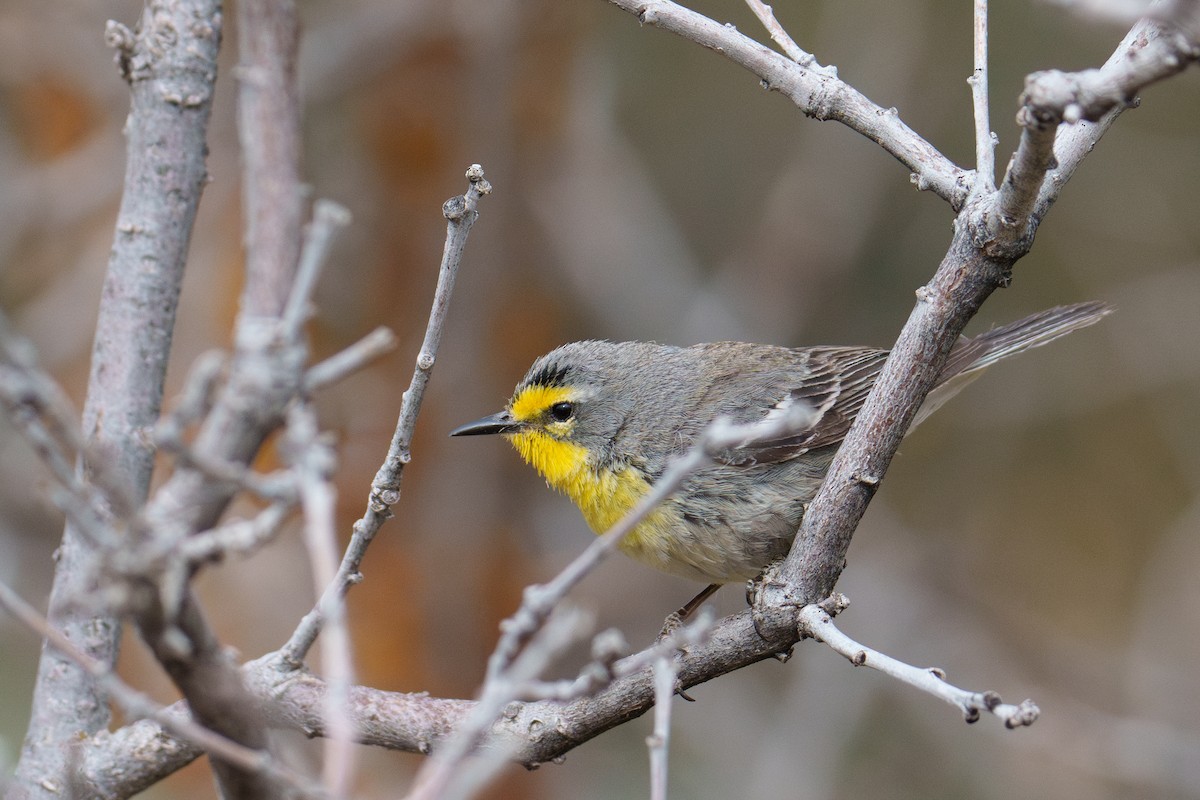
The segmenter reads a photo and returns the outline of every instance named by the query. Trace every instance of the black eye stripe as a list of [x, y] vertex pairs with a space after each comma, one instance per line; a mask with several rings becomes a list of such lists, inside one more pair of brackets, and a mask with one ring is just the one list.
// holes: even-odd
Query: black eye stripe
[[549, 410], [551, 417], [557, 421], [564, 422], [571, 418], [574, 412], [574, 405], [566, 401], [560, 401], [552, 405]]

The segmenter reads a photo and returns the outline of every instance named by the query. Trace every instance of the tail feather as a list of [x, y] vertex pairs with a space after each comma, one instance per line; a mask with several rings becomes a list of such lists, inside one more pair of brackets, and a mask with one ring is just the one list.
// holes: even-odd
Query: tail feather
[[940, 381], [949, 380], [956, 375], [980, 370], [1004, 358], [1048, 343], [1071, 332], [1094, 324], [1113, 311], [1112, 307], [1102, 302], [1095, 301], [1066, 306], [1055, 307], [962, 341], [953, 349], [941, 374]]
[[980, 375], [983, 369], [1006, 357], [1043, 345], [1068, 333], [1094, 324], [1114, 310], [1103, 302], [1087, 302], [1068, 306], [1055, 307], [968, 339], [964, 338], [952, 350], [936, 384], [921, 407], [911, 427], [914, 428]]

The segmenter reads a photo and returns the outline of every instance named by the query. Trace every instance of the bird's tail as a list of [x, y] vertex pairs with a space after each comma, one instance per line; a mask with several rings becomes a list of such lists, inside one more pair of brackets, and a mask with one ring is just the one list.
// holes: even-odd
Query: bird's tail
[[1094, 324], [1113, 311], [1111, 307], [1102, 302], [1095, 301], [1052, 308], [1004, 326], [999, 327], [969, 339], [963, 339], [952, 350], [941, 375], [940, 381], [946, 381], [957, 375], [973, 372], [987, 367], [1004, 358], [1045, 344], [1071, 332]]
[[1108, 304], [1093, 301], [1074, 305], [1055, 307], [968, 339], [962, 338], [952, 350], [935, 386], [920, 409], [911, 427], [915, 427], [975, 379], [983, 369], [1006, 357], [1040, 346], [1071, 332], [1094, 324], [1113, 310]]

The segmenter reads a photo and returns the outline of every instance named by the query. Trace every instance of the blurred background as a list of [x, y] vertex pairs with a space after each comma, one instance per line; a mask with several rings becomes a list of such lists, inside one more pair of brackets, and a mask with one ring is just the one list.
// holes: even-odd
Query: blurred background
[[[595, 0], [308, 0], [301, 3], [306, 175], [315, 194], [345, 204], [355, 217], [322, 278], [311, 334], [319, 358], [386, 324], [402, 342], [395, 353], [319, 397], [324, 423], [339, 436], [341, 528], [348, 533], [386, 448], [423, 331], [444, 236], [441, 201], [465, 189], [464, 168], [478, 161], [495, 187], [470, 240], [396, 516], [372, 548], [350, 603], [360, 681], [382, 688], [468, 698], [477, 688], [501, 619], [515, 609], [522, 586], [551, 577], [591, 536], [569, 501], [551, 493], [501, 440], [448, 440], [451, 427], [499, 409], [533, 357], [578, 338], [889, 345], [950, 241], [952, 215], [943, 200], [912, 188], [907, 171], [870, 142], [835, 123], [815, 123], [734, 64]], [[1101, 298], [1119, 310], [1102, 324], [991, 370], [907, 441], [855, 538], [840, 587], [854, 603], [840, 623], [851, 636], [911, 663], [943, 666], [956, 684], [1038, 701], [1044, 716], [1033, 728], [1010, 733], [990, 719], [968, 728], [953, 709], [813, 645], [691, 690], [695, 703], [676, 702], [671, 754], [673, 797], [1180, 798], [1200, 796], [1200, 580], [1200, 353], [1200, 228], [1195, 223], [1200, 75], [1195, 69], [1147, 91], [1093, 152], [1042, 226], [1034, 249], [973, 323], [977, 331], [1056, 304]], [[0, 8], [0, 306], [81, 406], [95, 314], [121, 189], [127, 92], [101, 39], [106, 18], [134, 25], [141, 5], [130, 0], [6, 0]], [[776, 13], [801, 45], [964, 167], [972, 161], [970, 3], [932, 0], [777, 2]], [[236, 36], [230, 7], [210, 140], [210, 174], [192, 246], [167, 393], [176, 393], [197, 354], [228, 345], [241, 282], [239, 158], [234, 117]], [[1015, 104], [1028, 71], [1099, 66], [1125, 32], [1052, 4], [995, 3], [992, 20], [992, 112], [1002, 166], [1016, 145]], [[252, 558], [208, 570], [198, 583], [221, 636], [249, 659], [279, 646], [312, 601], [306, 558], [295, 529]], [[0, 577], [44, 609], [61, 519], [46, 500], [48, 482], [31, 452], [0, 422]], [[536, 772], [510, 767], [487, 797], [627, 798], [647, 795], [646, 717], [614, 730]], [[572, 599], [640, 648], [698, 587], [619, 559], [587, 579]], [[11, 769], [26, 723], [39, 642], [25, 629], [0, 616], [0, 759]], [[361, 796], [399, 796], [422, 757], [363, 750]], [[126, 637], [121, 672], [165, 702], [175, 696], [137, 640]], [[212, 797], [211, 777], [198, 763], [150, 792], [150, 798]], [[705, 0], [693, 7], [768, 41], [741, 1]], [[715, 597], [722, 614], [744, 607], [736, 586]]]

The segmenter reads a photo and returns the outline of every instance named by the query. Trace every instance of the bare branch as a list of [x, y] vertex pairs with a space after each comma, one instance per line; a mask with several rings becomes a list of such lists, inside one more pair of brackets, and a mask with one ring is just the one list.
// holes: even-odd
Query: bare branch
[[300, 121], [301, 107], [295, 73], [298, 49], [298, 22], [294, 0], [245, 0], [236, 5], [239, 33], [238, 96], [239, 136], [243, 157], [242, 189], [245, 212], [246, 283], [242, 299], [242, 316], [273, 318], [281, 313], [292, 291], [300, 254], [304, 191], [300, 173]]
[[230, 521], [216, 528], [198, 533], [182, 542], [176, 551], [182, 569], [189, 573], [203, 563], [235, 554], [248, 555], [256, 551], [274, 538], [291, 510], [292, 503], [273, 503], [253, 518]]
[[960, 709], [968, 723], [977, 722], [982, 712], [988, 712], [1002, 720], [1008, 729], [1032, 725], [1038, 717], [1040, 711], [1030, 699], [1016, 706], [1003, 703], [999, 695], [993, 691], [971, 692], [946, 683], [944, 672], [937, 668], [920, 668], [909, 665], [858, 643], [839, 630], [833, 622], [831, 614], [819, 605], [813, 604], [800, 609], [798, 622], [801, 633], [825, 644], [848, 659], [853, 665], [869, 667], [935, 696]]
[[319, 199], [314, 203], [313, 216], [306, 229], [295, 281], [288, 296], [287, 303], [281, 315], [281, 330], [284, 337], [291, 339], [299, 337], [301, 333], [301, 326], [307, 321], [312, 293], [337, 231], [350, 223], [350, 212], [342, 206], [330, 200]]
[[326, 641], [322, 651], [322, 666], [329, 688], [323, 705], [329, 733], [325, 748], [324, 784], [332, 799], [345, 797], [353, 782], [355, 763], [352, 725], [347, 712], [348, 693], [354, 679], [350, 638], [346, 624], [343, 597], [337, 594], [322, 596], [323, 589], [333, 583], [338, 562], [336, 530], [336, 491], [329, 478], [336, 466], [335, 456], [328, 442], [321, 439], [315, 413], [308, 405], [298, 403], [289, 408], [286, 451], [296, 473], [305, 516], [305, 541], [311, 565], [315, 594], [322, 602], [321, 615], [326, 622]]
[[1024, 128], [1018, 151], [1014, 155], [995, 202], [995, 213], [988, 216], [987, 231], [998, 247], [1027, 249], [1037, 226], [1084, 157], [1124, 109], [1136, 104], [1136, 93], [1151, 83], [1178, 73], [1200, 57], [1200, 47], [1176, 29], [1146, 20], [1135, 25], [1103, 67], [1074, 73], [1053, 70], [1034, 73], [1027, 78], [1017, 121]]
[[[118, 64], [130, 86], [131, 108], [126, 128], [127, 156], [124, 189], [97, 322], [82, 428], [90, 449], [100, 448], [110, 455], [107, 474], [134, 503], [146, 498], [154, 458], [138, 437], [158, 416], [187, 249], [206, 173], [206, 132], [211, 110], [221, 29], [220, 3], [213, 0], [186, 0], [168, 4], [148, 3], [136, 33], [111, 21], [106, 38], [118, 50]], [[32, 797], [51, 796], [67, 782], [69, 744], [107, 728], [110, 710], [83, 669], [56, 650], [47, 648], [40, 659], [30, 721], [15, 780]], [[51, 625], [91, 657], [110, 667], [115, 660], [120, 627], [113, 615], [80, 608], [74, 600], [92, 589], [88, 584], [93, 547], [69, 524], [64, 531], [51, 594], [49, 616]]]
[[757, 76], [766, 88], [785, 94], [805, 115], [822, 120], [836, 120], [878, 144], [910, 170], [914, 184], [921, 190], [930, 190], [947, 201], [957, 211], [962, 207], [970, 190], [968, 174], [949, 160], [901, 121], [896, 110], [879, 107], [827, 69], [807, 69], [733, 29], [667, 0], [609, 0], [615, 5], [636, 16], [642, 24], [661, 28], [722, 54]]
[[[32, 345], [11, 330], [5, 317], [0, 312], [0, 408], [47, 467], [60, 489], [52, 493], [52, 500], [60, 508], [82, 542], [93, 549], [116, 545], [119, 538], [108, 522], [110, 506], [97, 486], [86, 482], [73, 465], [83, 446], [73, 418], [74, 414], [61, 388], [37, 363]], [[86, 583], [80, 575], [76, 577], [82, 584]]]
[[304, 379], [303, 389], [306, 394], [311, 394], [346, 377], [395, 347], [396, 341], [395, 335], [389, 328], [379, 327], [346, 349], [309, 368]]
[[[771, 36], [772, 40], [777, 43], [787, 56], [802, 67], [820, 67], [816, 62], [815, 56], [799, 47], [774, 16], [772, 7], [759, 0], [746, 0], [747, 4], [767, 30]], [[831, 70], [830, 74], [836, 76], [836, 70]]]
[[367, 509], [363, 517], [355, 523], [351, 539], [334, 580], [327, 585], [317, 606], [304, 617], [280, 652], [285, 661], [295, 666], [300, 665], [319, 634], [323, 623], [322, 606], [345, 595], [349, 588], [361, 578], [359, 568], [366, 551], [382, 524], [391, 514], [390, 507], [399, 500], [400, 480], [404, 466], [411, 458], [410, 445], [424, 392], [436, 359], [455, 281], [469, 232], [478, 216], [477, 206], [480, 197], [492, 191], [480, 165], [471, 165], [466, 174], [469, 184], [466, 194], [449, 199], [443, 206], [443, 213], [447, 220], [447, 235], [430, 317], [409, 388], [403, 394], [398, 421], [385, 459], [373, 480]]
[[110, 667], [84, 653], [14, 592], [7, 584], [0, 582], [0, 605], [87, 673], [98, 689], [114, 701], [131, 718], [152, 720], [172, 735], [205, 751], [253, 772], [260, 772], [286, 782], [307, 796], [313, 796], [311, 781], [274, 762], [269, 754], [244, 747], [197, 724], [185, 715], [173, 714], [123, 682]]
[[973, 52], [974, 56], [974, 67], [972, 75], [968, 80], [972, 90], [975, 130], [976, 154], [976, 185], [981, 192], [995, 189], [995, 151], [996, 141], [990, 125], [988, 67], [988, 0], [974, 0]]

